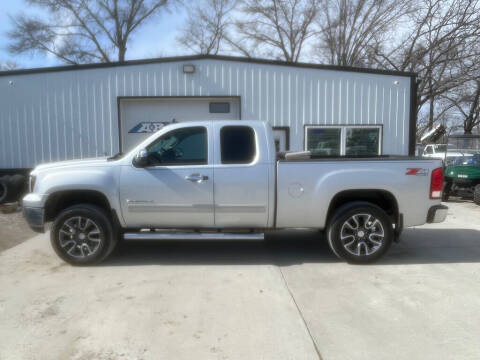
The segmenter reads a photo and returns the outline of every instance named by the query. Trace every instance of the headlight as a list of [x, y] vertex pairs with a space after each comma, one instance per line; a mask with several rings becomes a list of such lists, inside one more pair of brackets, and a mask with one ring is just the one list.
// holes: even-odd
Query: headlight
[[31, 194], [34, 190], [36, 179], [36, 177], [32, 175], [30, 175], [29, 180], [29, 191]]

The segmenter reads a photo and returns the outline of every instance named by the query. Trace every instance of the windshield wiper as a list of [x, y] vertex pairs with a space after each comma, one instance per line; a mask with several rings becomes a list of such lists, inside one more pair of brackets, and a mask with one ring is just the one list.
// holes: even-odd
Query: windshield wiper
[[122, 157], [124, 154], [123, 152], [119, 152], [117, 153], [112, 156], [107, 158], [108, 161], [111, 161], [116, 160]]

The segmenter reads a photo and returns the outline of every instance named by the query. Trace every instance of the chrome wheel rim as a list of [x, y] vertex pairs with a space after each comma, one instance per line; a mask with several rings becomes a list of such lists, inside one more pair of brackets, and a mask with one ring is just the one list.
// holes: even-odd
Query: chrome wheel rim
[[95, 255], [99, 250], [104, 238], [103, 233], [95, 221], [89, 218], [81, 216], [76, 216], [68, 219], [63, 223], [59, 231], [59, 244], [66, 254], [74, 258], [82, 259]]
[[373, 254], [379, 250], [384, 242], [385, 232], [381, 221], [374, 217], [373, 215], [365, 213], [352, 215], [343, 223], [340, 234], [340, 239], [345, 250], [351, 254], [357, 256], [368, 256]]

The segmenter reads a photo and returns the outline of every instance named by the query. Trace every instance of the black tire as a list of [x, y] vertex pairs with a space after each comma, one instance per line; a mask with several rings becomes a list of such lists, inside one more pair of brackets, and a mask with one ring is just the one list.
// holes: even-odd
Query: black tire
[[25, 187], [25, 176], [20, 174], [15, 174], [10, 177], [10, 183], [15, 187], [21, 189]]
[[447, 202], [449, 200], [452, 183], [450, 182], [446, 182], [444, 185], [444, 187], [442, 195], [442, 201]]
[[6, 176], [2, 176], [4, 177], [0, 177], [0, 204], [2, 204], [8, 202], [9, 196], [10, 195], [8, 183], [8, 177]]
[[51, 230], [51, 244], [57, 255], [70, 264], [79, 266], [96, 264], [104, 260], [114, 249], [117, 243], [115, 232], [112, 226], [112, 222], [106, 211], [101, 208], [94, 205], [86, 204], [79, 204], [68, 208], [62, 211], [57, 217], [53, 223]]
[[475, 204], [480, 205], [480, 184], [477, 184], [474, 189], [474, 193], [473, 200]]
[[18, 174], [10, 176], [6, 175], [0, 178], [0, 204], [12, 202], [19, 201], [22, 196], [25, 192], [26, 186], [25, 176]]
[[330, 247], [336, 256], [350, 263], [362, 264], [374, 262], [384, 255], [391, 245], [394, 238], [394, 234], [392, 221], [382, 208], [367, 202], [352, 202], [341, 207], [337, 210], [329, 223], [327, 230], [327, 237]]

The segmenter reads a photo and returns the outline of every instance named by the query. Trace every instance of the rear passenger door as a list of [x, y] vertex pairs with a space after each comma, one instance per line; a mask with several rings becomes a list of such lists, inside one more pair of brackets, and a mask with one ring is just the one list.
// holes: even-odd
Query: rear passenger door
[[221, 147], [215, 150], [214, 181], [214, 193], [215, 227], [241, 227], [262, 228], [267, 226], [268, 218], [268, 177], [269, 165], [262, 155], [257, 134], [251, 126], [239, 125], [227, 125], [215, 124], [216, 145]]

